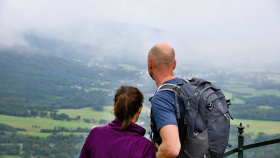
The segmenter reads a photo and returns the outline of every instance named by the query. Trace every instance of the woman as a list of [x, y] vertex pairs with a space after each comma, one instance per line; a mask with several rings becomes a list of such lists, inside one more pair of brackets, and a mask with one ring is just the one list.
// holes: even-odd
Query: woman
[[114, 115], [116, 116], [115, 120], [110, 123], [106, 126], [100, 127], [95, 127], [90, 133], [87, 138], [81, 151], [80, 158], [140, 158], [155, 158], [155, 153], [154, 148], [152, 142], [147, 139], [143, 137], [145, 133], [145, 129], [134, 123], [137, 121], [142, 109], [143, 97], [142, 92], [138, 89], [134, 87], [130, 86], [122, 86], [116, 90], [114, 101]]

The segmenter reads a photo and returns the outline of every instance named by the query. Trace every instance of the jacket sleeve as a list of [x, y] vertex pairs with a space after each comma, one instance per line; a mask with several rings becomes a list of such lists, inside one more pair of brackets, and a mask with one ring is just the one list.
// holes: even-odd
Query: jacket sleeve
[[90, 158], [91, 156], [91, 149], [92, 151], [91, 147], [92, 148], [91, 144], [92, 146], [92, 141], [94, 134], [93, 135], [94, 130], [94, 128], [87, 137], [84, 144], [80, 154], [79, 158]]
[[84, 144], [80, 154], [79, 158], [89, 158], [89, 153], [87, 149], [87, 140]]

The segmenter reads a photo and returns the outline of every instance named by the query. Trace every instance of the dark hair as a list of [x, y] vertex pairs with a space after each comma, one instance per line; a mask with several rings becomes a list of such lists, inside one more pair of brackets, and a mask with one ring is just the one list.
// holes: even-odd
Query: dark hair
[[142, 105], [143, 101], [144, 98], [142, 93], [138, 88], [130, 86], [125, 86], [123, 85], [116, 90], [116, 92], [114, 100], [114, 114], [119, 120], [123, 122], [122, 125], [121, 129], [127, 129], [131, 123], [133, 117], [137, 112]]

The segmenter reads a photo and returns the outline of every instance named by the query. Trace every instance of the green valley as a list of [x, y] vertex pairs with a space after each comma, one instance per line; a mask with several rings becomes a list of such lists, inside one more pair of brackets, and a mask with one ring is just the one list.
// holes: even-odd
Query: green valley
[[[40, 52], [28, 52], [24, 53], [15, 51], [1, 50], [0, 57], [0, 148], [4, 152], [0, 152], [0, 157], [20, 157], [27, 158], [31, 155], [41, 157], [77, 157], [80, 151], [84, 141], [89, 132], [96, 126], [104, 126], [114, 119], [112, 112], [113, 108], [113, 100], [116, 88], [124, 84], [136, 86], [141, 89], [145, 96], [144, 107], [137, 123], [147, 129], [146, 136], [148, 137], [149, 126], [150, 104], [148, 99], [155, 92], [156, 87], [153, 81], [146, 72], [144, 64], [141, 66], [131, 63], [119, 63], [111, 59], [106, 59], [107, 63], [103, 63], [98, 60], [93, 59], [89, 62], [60, 57]], [[231, 99], [232, 104], [229, 109], [231, 114], [234, 118], [231, 122], [230, 140], [234, 148], [237, 144], [236, 139], [237, 131], [236, 126], [242, 123], [245, 128], [245, 133], [246, 141], [250, 143], [279, 137], [280, 131], [280, 119], [279, 115], [280, 111], [280, 72], [272, 68], [268, 67], [264, 70], [246, 71], [232, 71], [226, 72], [227, 68], [221, 69], [214, 66], [210, 68], [206, 67], [203, 69], [177, 69], [176, 76], [183, 77], [190, 74], [187, 78], [196, 77], [200, 77], [210, 81], [215, 85], [221, 88], [227, 99]], [[64, 149], [66, 143], [68, 147]]]

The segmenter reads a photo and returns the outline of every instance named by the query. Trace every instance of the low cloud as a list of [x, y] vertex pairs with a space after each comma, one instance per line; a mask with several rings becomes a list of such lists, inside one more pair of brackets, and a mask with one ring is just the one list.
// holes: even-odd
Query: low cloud
[[0, 47], [11, 47], [17, 45], [28, 46], [28, 44], [24, 39], [24, 34], [29, 33], [35, 34], [46, 38], [63, 40], [100, 48], [99, 50], [106, 55], [110, 54], [114, 56], [129, 56], [145, 60], [147, 53], [151, 47], [158, 43], [166, 42], [173, 46], [179, 58], [190, 59], [203, 59], [207, 60], [223, 59], [221, 60], [235, 59], [260, 60], [279, 59], [280, 55], [280, 48], [279, 44], [280, 38], [280, 6], [278, 0], [268, 1], [261, 0], [244, 2], [240, 0], [227, 2], [223, 1], [181, 1], [179, 0], [167, 2], [157, 1], [132, 1], [128, 0], [116, 1], [111, 0], [97, 1], [93, 1], [87, 0], [82, 2], [78, 1], [66, 0], [59, 1], [49, 0], [35, 1], [37, 0], [27, 0], [23, 2], [15, 0], [4, 0], [0, 2]]

